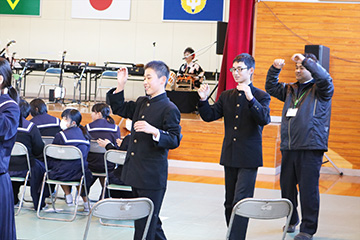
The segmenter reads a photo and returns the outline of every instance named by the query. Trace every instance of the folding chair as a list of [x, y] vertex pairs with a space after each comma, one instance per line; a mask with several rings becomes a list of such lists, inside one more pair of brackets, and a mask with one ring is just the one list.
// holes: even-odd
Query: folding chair
[[101, 75], [97, 88], [94, 100], [95, 104], [97, 99], [97, 97], [100, 90], [100, 99], [102, 99], [101, 90], [104, 89], [108, 89], [108, 90], [112, 88], [114, 86], [104, 86], [103, 84], [103, 80], [116, 80], [117, 78], [117, 71], [115, 71], [105, 70]]
[[[52, 136], [42, 136], [42, 139], [45, 145], [45, 146], [49, 144], [52, 144], [54, 137]], [[59, 197], [57, 196], [59, 185], [56, 185], [56, 188], [54, 192], [53, 191], [54, 200], [55, 202], [57, 198], [65, 199], [63, 198], [65, 197]]]
[[110, 190], [129, 191], [133, 191], [132, 190], [131, 186], [120, 185], [116, 184], [110, 184], [109, 179], [109, 174], [107, 166], [107, 161], [108, 161], [117, 165], [123, 165], [125, 161], [126, 153], [126, 151], [114, 150], [109, 150], [105, 152], [104, 158], [105, 172], [106, 172], [105, 185], [103, 189], [103, 194], [102, 198], [104, 199], [106, 188], [108, 192], [108, 196], [111, 197], [110, 192]]
[[[45, 219], [63, 221], [72, 222], [76, 217], [80, 195], [82, 188], [84, 185], [85, 195], [88, 199], [88, 194], [87, 192], [85, 174], [84, 161], [82, 153], [79, 148], [74, 146], [49, 144], [45, 146], [44, 151], [44, 157], [45, 167], [46, 171], [44, 175], [43, 180], [40, 196], [40, 200], [43, 197], [45, 184], [47, 183], [49, 188], [49, 192], [51, 193], [50, 184], [54, 184], [72, 186], [79, 186], [79, 190], [75, 199], [75, 205], [72, 217], [71, 219], [65, 218], [58, 218], [41, 216], [40, 213], [41, 212], [40, 207], [41, 201], [39, 201], [39, 206], [37, 212], [37, 216], [41, 219]], [[48, 157], [54, 158], [58, 160], [67, 161], [75, 160], [80, 159], [82, 168], [82, 178], [78, 181], [66, 181], [54, 180], [50, 179], [49, 174], [49, 170], [47, 161]], [[55, 213], [71, 213], [73, 212], [67, 212], [61, 209], [55, 209], [55, 201], [54, 196], [50, 193], [52, 208]]]
[[137, 220], [142, 218], [147, 217], [147, 221], [143, 233], [142, 240], [146, 240], [147, 233], [149, 228], [153, 213], [153, 203], [150, 199], [146, 198], [132, 198], [130, 199], [105, 199], [98, 202], [94, 205], [90, 212], [84, 234], [84, 240], [88, 239], [87, 238], [92, 216], [112, 220], [119, 220], [117, 221], [126, 220]]
[[[100, 153], [105, 154], [106, 150], [105, 148], [100, 146], [97, 142], [96, 140], [91, 140], [90, 143], [90, 148], [89, 152], [92, 153]], [[104, 178], [106, 177], [106, 173], [104, 173], [92, 172], [92, 175], [95, 176], [100, 177], [104, 177]]]
[[247, 198], [239, 201], [233, 208], [230, 220], [226, 239], [229, 239], [230, 233], [232, 228], [235, 215], [238, 215], [244, 217], [258, 219], [266, 219], [264, 220], [273, 219], [277, 219], [285, 217], [287, 218], [285, 226], [283, 230], [282, 240], [284, 240], [287, 232], [293, 209], [293, 206], [290, 200], [282, 198], [283, 199], [261, 199]]
[[[90, 148], [89, 153], [96, 153], [105, 154], [106, 150], [105, 148], [100, 146], [97, 142], [96, 140], [91, 140], [90, 143]], [[96, 172], [92, 172], [92, 175], [96, 177], [103, 178], [105, 179], [106, 175], [105, 171], [104, 173]], [[104, 187], [103, 185], [102, 187]]]
[[28, 170], [25, 177], [11, 177], [11, 181], [20, 182], [24, 182], [23, 187], [23, 191], [22, 189], [21, 196], [19, 202], [19, 206], [17, 211], [15, 214], [16, 217], [20, 212], [21, 211], [24, 200], [25, 193], [27, 184], [30, 176], [31, 169], [29, 156], [28, 151], [25, 145], [19, 142], [15, 142], [11, 154], [12, 157], [19, 156], [24, 156], [26, 157], [27, 165]]
[[[41, 83], [40, 82], [40, 87], [38, 93], [37, 98], [39, 98], [42, 88], [43, 89], [44, 99], [45, 97], [45, 87], [47, 86], [51, 86], [55, 88], [55, 87], [59, 86], [60, 76], [62, 70], [60, 69], [62, 68], [55, 68], [49, 67], [51, 68], [46, 69]], [[50, 78], [54, 79], [55, 77], [57, 81], [56, 83], [49, 83], [48, 79]]]
[[45, 145], [52, 144], [54, 137], [52, 136], [42, 136], [42, 139]]

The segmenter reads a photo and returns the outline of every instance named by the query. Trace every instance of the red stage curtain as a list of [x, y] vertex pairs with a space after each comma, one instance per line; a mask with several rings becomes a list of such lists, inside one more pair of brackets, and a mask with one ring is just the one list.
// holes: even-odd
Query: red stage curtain
[[232, 62], [235, 57], [239, 54], [244, 53], [252, 54], [253, 28], [253, 20], [255, 1], [253, 0], [230, 0], [230, 7], [229, 18], [226, 37], [225, 40], [222, 63], [220, 75], [217, 95], [217, 99], [218, 99], [222, 91], [234, 88], [236, 84], [233, 79], [231, 72], [229, 70], [232, 66]]

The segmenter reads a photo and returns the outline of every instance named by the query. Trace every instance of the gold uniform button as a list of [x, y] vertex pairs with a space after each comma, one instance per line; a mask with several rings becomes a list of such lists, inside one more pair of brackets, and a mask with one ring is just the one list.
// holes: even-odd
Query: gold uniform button
[[236, 115], [235, 118], [238, 118], [240, 116]]
[[243, 94], [239, 93], [239, 97], [240, 96]]
[[150, 103], [147, 103], [147, 107], [151, 106], [150, 105]]
[[236, 141], [236, 138], [233, 138], [233, 141]]
[[237, 130], [237, 127], [235, 125], [234, 130]]
[[239, 107], [240, 105], [241, 104], [237, 104], [236, 107]]
[[137, 139], [134, 139], [134, 143], [137, 143]]
[[134, 156], [136, 154], [133, 152], [131, 152], [131, 156]]
[[143, 115], [140, 117], [143, 119], [146, 117]]

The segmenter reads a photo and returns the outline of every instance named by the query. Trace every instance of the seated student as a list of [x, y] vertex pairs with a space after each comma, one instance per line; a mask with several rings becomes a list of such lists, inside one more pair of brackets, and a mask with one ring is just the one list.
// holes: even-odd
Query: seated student
[[40, 130], [41, 136], [54, 136], [59, 132], [61, 131], [60, 124], [60, 119], [57, 118], [48, 114], [47, 111], [47, 107], [45, 103], [42, 99], [38, 98], [35, 99], [34, 99], [30, 102], [30, 106], [31, 108], [30, 113], [33, 118], [30, 121], [37, 125], [38, 129]]
[[[126, 135], [122, 141], [120, 138], [116, 139], [116, 144], [114, 144], [108, 139], [103, 139], [99, 138], [97, 141], [99, 145], [103, 147], [107, 150], [113, 149], [118, 150], [127, 151], [130, 139], [130, 134]], [[121, 181], [121, 175], [123, 166], [119, 166], [111, 165], [113, 166], [109, 169], [108, 167], [109, 182], [112, 184], [124, 185], [123, 181]], [[132, 193], [127, 191], [118, 191], [110, 190], [111, 197], [120, 198], [128, 198], [133, 197]], [[108, 197], [107, 192], [105, 192], [105, 197]]]
[[[29, 104], [24, 100], [20, 100], [19, 104], [21, 117], [17, 131], [16, 141], [21, 143], [25, 145], [28, 151], [30, 162], [31, 172], [30, 183], [31, 195], [33, 200], [34, 208], [37, 209], [38, 205], [40, 189], [42, 184], [42, 180], [45, 172], [45, 168], [44, 163], [34, 157], [42, 154], [44, 146], [40, 133], [36, 125], [25, 118], [29, 115], [30, 108]], [[11, 158], [9, 169], [10, 177], [25, 177], [28, 167], [26, 157], [22, 156], [15, 156]], [[19, 201], [18, 196], [20, 186], [23, 185], [21, 182], [12, 182], [14, 197], [14, 202], [15, 206]], [[41, 207], [46, 206], [43, 200]], [[48, 196], [47, 191], [44, 196]]]
[[[86, 160], [90, 147], [90, 143], [89, 141], [90, 137], [86, 130], [86, 128], [80, 125], [82, 118], [81, 114], [78, 110], [74, 109], [65, 109], [61, 115], [62, 119], [60, 124], [62, 131], [56, 134], [52, 144], [65, 145], [70, 145], [75, 146], [81, 150], [83, 156], [84, 162], [86, 187], [89, 192], [90, 185], [92, 181], [92, 174], [88, 168], [88, 164]], [[55, 159], [50, 158], [48, 162], [50, 170], [49, 175], [50, 179], [58, 180], [77, 181], [81, 179], [82, 174], [82, 170], [81, 163], [80, 159], [73, 161], [63, 161]], [[62, 186], [65, 193], [65, 201], [69, 206], [73, 205], [73, 198], [71, 194], [71, 190], [70, 186]], [[88, 203], [88, 200], [85, 195], [83, 190], [81, 195], [83, 199], [84, 203], [84, 211], [89, 211], [90, 207]]]
[[[85, 126], [87, 130], [93, 140], [96, 140], [100, 138], [104, 138], [108, 139], [111, 143], [116, 144], [116, 139], [120, 139], [120, 129], [115, 123], [113, 119], [110, 115], [110, 109], [108, 105], [104, 103], [97, 103], [92, 107], [92, 111], [91, 116], [93, 121]], [[87, 160], [88, 162], [88, 167], [92, 172], [105, 173], [104, 162], [104, 154], [99, 153], [95, 153], [89, 152]], [[104, 184], [104, 177], [99, 178], [102, 187]], [[95, 182], [97, 178], [93, 177], [93, 182]], [[112, 168], [115, 166], [111, 165], [112, 166], [108, 166]]]
[[193, 87], [199, 88], [203, 80], [204, 75], [205, 73], [199, 64], [194, 60], [195, 56], [194, 51], [191, 47], [189, 47], [184, 50], [184, 57], [185, 63], [181, 65], [179, 70], [177, 74], [178, 76], [178, 83], [182, 81], [184, 81], [184, 79], [188, 79], [189, 76], [192, 81], [193, 81]]

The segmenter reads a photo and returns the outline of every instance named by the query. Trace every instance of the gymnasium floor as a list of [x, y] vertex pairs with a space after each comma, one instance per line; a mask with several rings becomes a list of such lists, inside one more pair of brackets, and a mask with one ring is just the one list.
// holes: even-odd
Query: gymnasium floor
[[[223, 203], [224, 199], [224, 180], [221, 166], [215, 170], [209, 170], [173, 167], [170, 160], [168, 187], [160, 215], [165, 233], [169, 240], [220, 240], [225, 239], [227, 229], [225, 224]], [[332, 166], [326, 165], [326, 171], [322, 171], [320, 179], [321, 206], [318, 233], [314, 236], [314, 240], [360, 240], [360, 176], [339, 176]], [[61, 222], [37, 219], [35, 210], [23, 209], [20, 214], [16, 217], [17, 237], [22, 240], [43, 240], [82, 239], [87, 219], [87, 216], [78, 216], [73, 223]], [[249, 225], [247, 239], [280, 239], [285, 219], [264, 221], [260, 220], [251, 220]], [[88, 239], [132, 239], [133, 233], [133, 228], [106, 227], [100, 225], [97, 219], [93, 218]], [[279, 176], [258, 174], [255, 193], [255, 198], [280, 198]], [[97, 184], [90, 190], [90, 199], [96, 199], [99, 195], [101, 185]], [[49, 110], [61, 111], [63, 107], [53, 107], [49, 104]], [[293, 239], [297, 232], [287, 235], [287, 239]], [[81, 108], [81, 112], [90, 112], [89, 108]], [[59, 200], [60, 204], [64, 204], [63, 200]]]
[[[169, 173], [168, 188], [160, 215], [163, 221], [163, 227], [168, 240], [218, 240], [225, 239], [227, 229], [225, 223], [223, 212], [224, 188], [221, 182], [217, 184], [200, 183], [208, 181], [206, 177], [200, 176], [193, 182], [189, 182], [190, 178], [186, 175], [181, 179], [181, 174]], [[350, 177], [334, 175], [322, 174], [321, 187], [322, 191], [321, 198], [321, 208], [318, 233], [314, 236], [314, 240], [360, 240], [360, 199], [359, 194], [360, 177]], [[41, 220], [36, 217], [35, 211], [24, 209], [16, 218], [17, 235], [19, 239], [50, 240], [73, 239], [82, 239], [85, 228], [87, 216], [78, 216], [74, 222], [69, 223], [45, 220]], [[281, 219], [278, 220], [250, 220], [247, 239], [281, 239], [281, 229], [285, 220]], [[129, 228], [107, 227], [100, 225], [96, 218], [93, 218], [88, 239], [132, 239], [133, 229]], [[275, 187], [256, 187], [255, 198], [279, 198], [278, 179], [271, 183], [267, 176], [258, 175], [258, 179], [266, 180], [268, 186], [272, 185]], [[90, 198], [94, 199], [99, 195], [100, 185], [95, 185], [90, 194]], [[286, 239], [293, 239], [296, 233], [288, 234]], [[170, 173], [182, 171], [177, 169], [170, 169]], [[258, 181], [257, 185], [261, 185], [263, 181]], [[330, 187], [325, 191], [325, 185]], [[208, 180], [214, 181], [213, 177]], [[170, 180], [176, 178], [178, 180]]]

